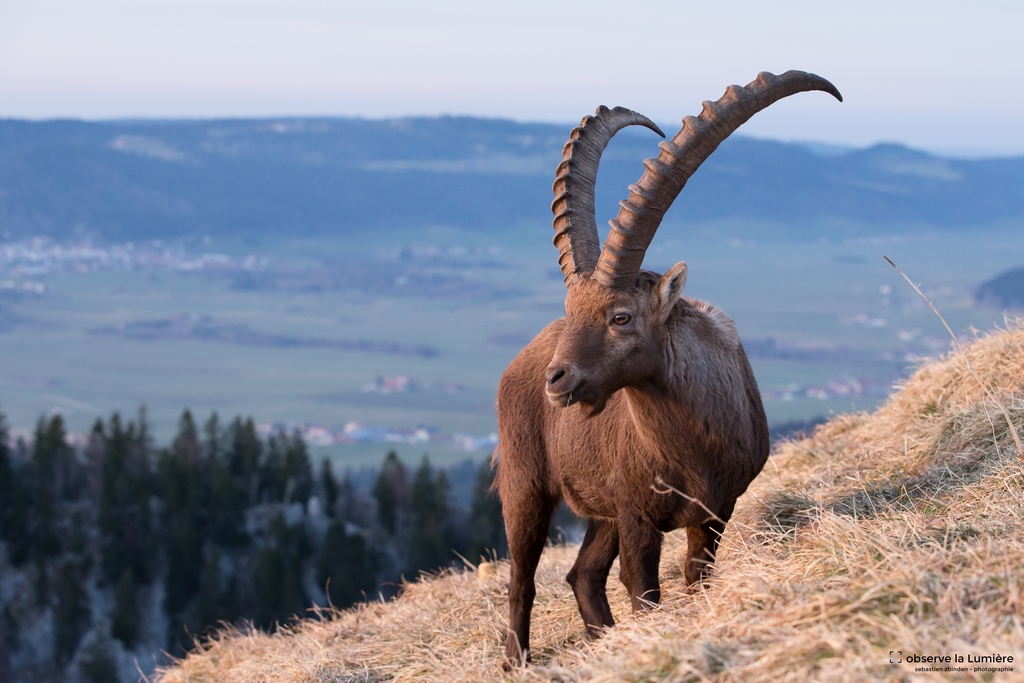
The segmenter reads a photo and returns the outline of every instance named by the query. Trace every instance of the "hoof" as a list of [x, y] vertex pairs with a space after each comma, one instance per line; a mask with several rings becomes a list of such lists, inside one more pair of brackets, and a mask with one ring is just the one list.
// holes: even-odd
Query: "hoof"
[[502, 669], [507, 673], [523, 668], [532, 661], [528, 651], [527, 652], [525, 658], [520, 658], [518, 654], [514, 656], [506, 656], [506, 657], [502, 664]]

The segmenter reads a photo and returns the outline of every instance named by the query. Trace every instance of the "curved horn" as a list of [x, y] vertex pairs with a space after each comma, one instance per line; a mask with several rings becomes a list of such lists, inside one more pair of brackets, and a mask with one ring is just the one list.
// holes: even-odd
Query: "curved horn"
[[595, 216], [594, 193], [597, 171], [601, 155], [612, 137], [621, 129], [630, 125], [642, 125], [665, 137], [663, 132], [648, 118], [621, 106], [611, 110], [601, 105], [593, 115], [585, 117], [579, 126], [573, 129], [563, 149], [562, 160], [557, 168], [553, 189], [555, 197], [551, 208], [555, 216], [553, 222], [555, 233], [553, 242], [559, 251], [559, 263], [567, 286], [575, 277], [588, 276], [594, 270], [601, 252]]
[[746, 87], [730, 86], [717, 102], [704, 101], [701, 115], [685, 117], [680, 131], [672, 140], [659, 142], [660, 152], [659, 157], [645, 160], [646, 170], [637, 183], [629, 186], [630, 197], [620, 202], [619, 216], [610, 221], [611, 230], [592, 276], [606, 286], [613, 287], [628, 286], [639, 271], [646, 251], [664, 215], [689, 178], [722, 141], [756, 113], [785, 97], [804, 91], [817, 90], [829, 93], [842, 102], [842, 96], [830, 82], [814, 74], [798, 71], [788, 71], [778, 76], [763, 71]]

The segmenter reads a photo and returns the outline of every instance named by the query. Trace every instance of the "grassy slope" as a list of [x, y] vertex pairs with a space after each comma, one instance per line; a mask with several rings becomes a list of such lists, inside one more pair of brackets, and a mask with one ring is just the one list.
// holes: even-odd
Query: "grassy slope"
[[[989, 403], [959, 356], [926, 364], [877, 412], [838, 416], [805, 440], [784, 445], [740, 502], [725, 537], [714, 577], [701, 589], [688, 591], [682, 579], [683, 534], [669, 534], [662, 562], [663, 606], [652, 614], [631, 618], [624, 590], [613, 578], [609, 594], [619, 625], [597, 641], [586, 641], [570, 590], [563, 579], [574, 558], [574, 548], [548, 548], [539, 571], [533, 634], [535, 666], [509, 675], [512, 680], [900, 680], [991, 679], [992, 674], [921, 674], [913, 664], [889, 664], [890, 653], [1014, 655], [1014, 674], [995, 674], [997, 680], [1013, 680], [1024, 668], [1024, 472], [1001, 414]], [[505, 620], [507, 564], [489, 564], [409, 586], [400, 599], [335, 614], [325, 621], [305, 620], [275, 635], [226, 633], [162, 674], [163, 683], [222, 681], [498, 680]], [[1017, 324], [970, 344], [971, 362], [1010, 410], [1018, 430], [1024, 432], [1024, 326]]]

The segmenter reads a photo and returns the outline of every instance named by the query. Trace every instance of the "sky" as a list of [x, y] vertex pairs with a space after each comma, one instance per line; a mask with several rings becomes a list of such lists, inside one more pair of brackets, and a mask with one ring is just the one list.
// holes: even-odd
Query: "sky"
[[930, 151], [963, 156], [1024, 155], [1024, 90], [1018, 85], [1024, 60], [1024, 3], [1013, 1], [863, 0], [857, 3], [745, 0], [722, 2], [678, 0], [565, 2], [541, 0], [489, 3], [484, 0], [96, 0], [0, 0], [0, 117], [40, 119], [56, 118], [337, 116], [384, 117], [454, 114], [573, 124], [600, 104], [630, 107], [672, 127], [685, 115], [699, 113], [701, 100], [718, 98], [729, 83], [747, 84], [760, 71], [807, 70], [828, 78], [845, 94], [843, 105], [820, 93], [798, 95], [768, 109], [746, 124], [741, 132], [760, 137], [861, 146], [894, 141]]

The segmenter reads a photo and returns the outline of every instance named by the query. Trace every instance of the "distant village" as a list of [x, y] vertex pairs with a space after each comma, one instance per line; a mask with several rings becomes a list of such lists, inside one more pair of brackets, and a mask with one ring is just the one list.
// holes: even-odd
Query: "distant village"
[[[0, 291], [42, 294], [46, 291], [45, 281], [39, 279], [51, 274], [160, 269], [188, 272], [211, 270], [264, 270], [270, 262], [267, 257], [251, 255], [238, 259], [225, 254], [211, 253], [191, 254], [181, 245], [167, 243], [159, 240], [137, 245], [131, 242], [100, 247], [87, 240], [76, 242], [57, 242], [47, 237], [36, 237], [26, 240], [0, 243]], [[211, 244], [208, 237], [200, 241], [204, 245]]]
[[434, 427], [420, 425], [410, 429], [400, 429], [363, 424], [351, 421], [339, 426], [331, 427], [310, 423], [299, 427], [282, 423], [261, 423], [256, 426], [257, 433], [264, 438], [281, 431], [290, 432], [297, 429], [308, 445], [319, 447], [338, 445], [350, 445], [358, 443], [424, 444], [433, 444], [442, 446], [451, 450], [468, 452], [491, 451], [497, 446], [499, 436], [495, 433], [479, 436], [464, 434], [447, 434]]
[[[435, 427], [418, 425], [410, 429], [400, 429], [362, 424], [353, 421], [332, 428], [310, 423], [297, 428], [306, 443], [313, 446], [348, 445], [358, 443], [439, 444], [452, 450], [469, 452], [493, 450], [499, 441], [496, 433], [479, 436], [464, 434], [447, 434]], [[422, 389], [421, 383], [407, 374], [393, 377], [380, 377], [360, 387], [362, 393], [389, 394], [403, 393]], [[296, 426], [277, 423], [262, 423], [257, 426], [257, 431], [263, 438], [280, 431], [293, 431]], [[465, 388], [457, 383], [445, 383], [434, 387], [454, 394]]]

